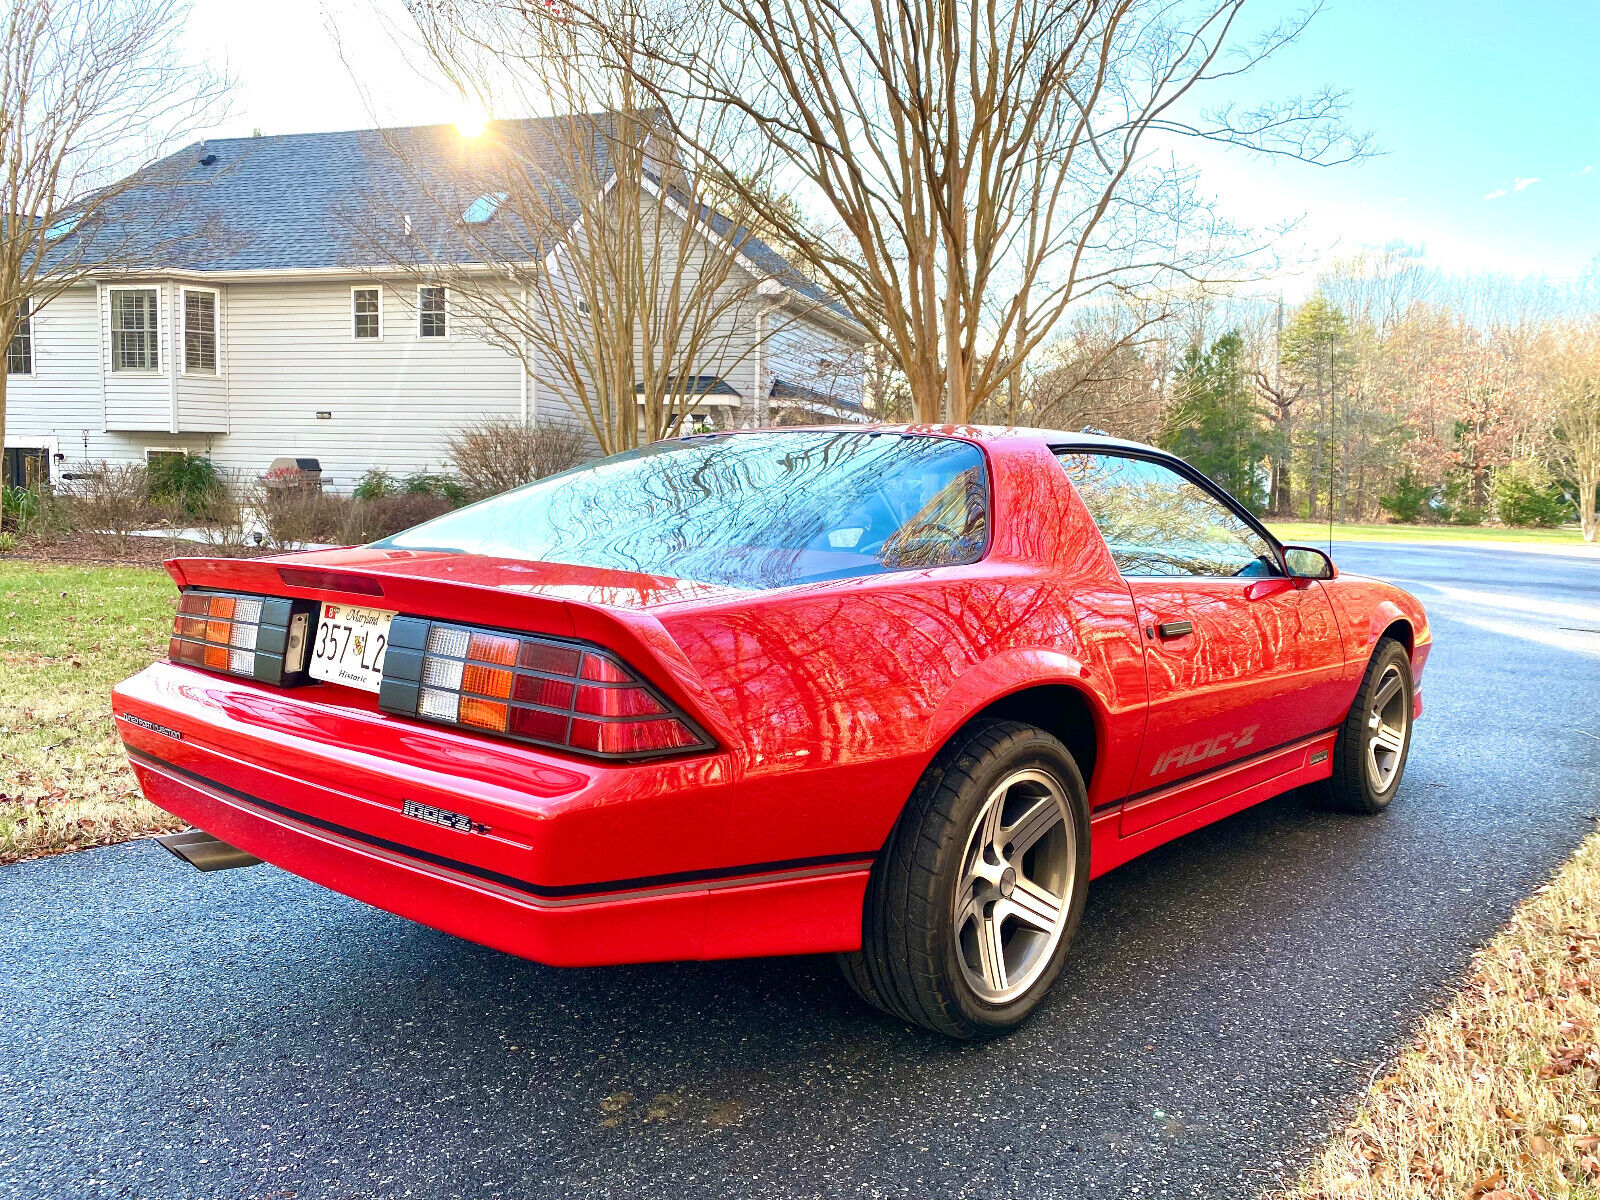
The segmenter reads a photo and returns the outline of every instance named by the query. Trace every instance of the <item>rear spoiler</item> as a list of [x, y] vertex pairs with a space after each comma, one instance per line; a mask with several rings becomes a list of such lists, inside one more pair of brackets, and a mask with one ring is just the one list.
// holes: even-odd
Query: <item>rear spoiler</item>
[[173, 558], [163, 564], [180, 588], [213, 588], [255, 594], [351, 604], [464, 624], [584, 641], [609, 649], [642, 674], [725, 746], [743, 744], [743, 737], [658, 619], [649, 613], [449, 578], [448, 566], [431, 575], [386, 571], [377, 566], [312, 564], [299, 556], [249, 559]]

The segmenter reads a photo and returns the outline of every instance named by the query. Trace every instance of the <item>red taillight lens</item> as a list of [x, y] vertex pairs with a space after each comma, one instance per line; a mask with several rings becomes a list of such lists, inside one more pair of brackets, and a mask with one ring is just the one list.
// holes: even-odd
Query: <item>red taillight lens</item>
[[295, 611], [295, 602], [286, 599], [192, 590], [182, 593], [169, 644], [169, 658], [174, 662], [278, 684], [300, 671], [307, 614]]
[[513, 635], [401, 616], [391, 626], [379, 706], [385, 711], [457, 725], [598, 756], [636, 758], [708, 747], [712, 744], [688, 718], [610, 653], [590, 646], [523, 635]]

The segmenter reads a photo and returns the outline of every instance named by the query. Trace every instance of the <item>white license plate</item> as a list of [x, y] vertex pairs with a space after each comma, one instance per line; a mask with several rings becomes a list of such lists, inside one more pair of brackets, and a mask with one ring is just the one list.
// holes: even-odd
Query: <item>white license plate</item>
[[380, 688], [390, 625], [396, 613], [344, 604], [322, 603], [319, 608], [318, 623], [308, 662], [308, 672], [313, 678], [358, 688], [376, 693]]

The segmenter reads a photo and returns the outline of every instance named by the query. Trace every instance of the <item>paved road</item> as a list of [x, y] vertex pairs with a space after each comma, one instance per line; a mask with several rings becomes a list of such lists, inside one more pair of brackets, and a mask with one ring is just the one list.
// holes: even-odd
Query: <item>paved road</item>
[[1074, 957], [1040, 1017], [1002, 1044], [965, 1048], [898, 1026], [857, 1006], [822, 959], [558, 972], [505, 957], [366, 908], [267, 867], [202, 877], [145, 842], [0, 870], [0, 1195], [119, 1197], [725, 1197], [1250, 1195], [1305, 1159], [1334, 1116], [1465, 965], [1470, 952], [1585, 835], [1600, 804], [1600, 563], [1513, 551], [1385, 545], [1341, 549], [1341, 563], [1412, 586], [1433, 612], [1438, 644], [1425, 682], [1426, 709], [1403, 790], [1388, 815], [1366, 819], [1317, 814], [1290, 795], [1168, 846], [1096, 883]]

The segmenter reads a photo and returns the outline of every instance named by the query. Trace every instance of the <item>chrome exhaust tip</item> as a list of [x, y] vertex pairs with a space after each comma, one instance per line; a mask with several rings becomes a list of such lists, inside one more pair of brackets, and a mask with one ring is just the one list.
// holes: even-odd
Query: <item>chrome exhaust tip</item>
[[208, 872], [258, 865], [261, 860], [199, 829], [190, 829], [180, 832], [158, 836], [155, 840], [166, 849], [198, 870]]

